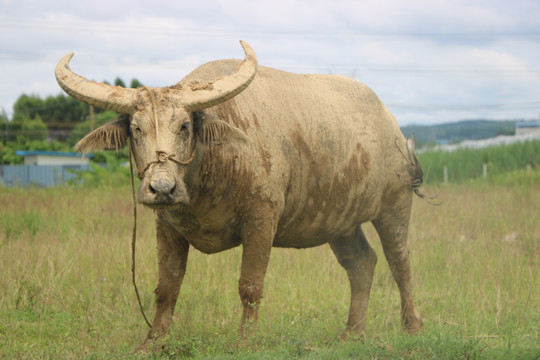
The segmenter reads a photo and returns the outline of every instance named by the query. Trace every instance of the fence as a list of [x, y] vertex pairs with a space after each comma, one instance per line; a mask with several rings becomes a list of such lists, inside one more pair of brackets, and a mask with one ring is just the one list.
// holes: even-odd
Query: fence
[[[443, 167], [443, 182], [445, 183], [449, 183], [448, 167], [449, 166], [445, 165]], [[484, 163], [482, 167], [482, 178], [486, 179], [488, 176], [488, 164], [486, 163]], [[525, 168], [528, 173], [530, 173], [532, 169], [531, 165], [529, 164], [527, 164]]]
[[16, 186], [23, 187], [31, 186], [46, 187], [53, 187], [61, 185], [67, 181], [76, 177], [76, 174], [69, 171], [74, 170], [86, 170], [90, 168], [88, 165], [7, 165], [5, 166], [0, 166], [0, 184], [2, 183], [8, 187]]

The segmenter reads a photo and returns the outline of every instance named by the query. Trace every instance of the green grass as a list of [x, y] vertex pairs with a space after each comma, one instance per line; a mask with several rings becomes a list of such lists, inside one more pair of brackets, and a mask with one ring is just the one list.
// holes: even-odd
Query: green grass
[[425, 174], [424, 179], [426, 183], [436, 184], [444, 182], [443, 173], [443, 168], [447, 166], [448, 178], [448, 182], [459, 183], [483, 177], [483, 166], [487, 163], [487, 171], [488, 177], [499, 176], [504, 176], [509, 172], [526, 169], [528, 165], [532, 169], [540, 169], [540, 141], [536, 140], [504, 146], [489, 147], [481, 149], [460, 149], [450, 152], [438, 150], [427, 150], [418, 154], [419, 161], [422, 165]]
[[[419, 199], [415, 199], [410, 235], [411, 258], [416, 302], [425, 322], [420, 334], [412, 336], [402, 333], [399, 318], [399, 295], [382, 253], [381, 246], [371, 225], [365, 226], [366, 235], [379, 255], [368, 313], [366, 341], [342, 341], [339, 336], [346, 322], [349, 298], [348, 281], [328, 246], [304, 250], [274, 249], [267, 274], [259, 322], [248, 339], [240, 339], [237, 334], [241, 311], [237, 288], [241, 248], [209, 256], [192, 250], [170, 335], [157, 343], [151, 352], [143, 356], [130, 353], [145, 337], [147, 328], [140, 314], [131, 283], [130, 234], [133, 220], [130, 187], [31, 189], [0, 189], [0, 359], [109, 359], [138, 358], [159, 359], [180, 358], [215, 359], [540, 359], [540, 263], [540, 175], [535, 170], [510, 173], [488, 182], [478, 181], [464, 185], [442, 184], [440, 199], [443, 205], [434, 207]], [[153, 212], [139, 207], [137, 276], [143, 304], [149, 316], [154, 317], [153, 291], [157, 277]], [[432, 194], [437, 189], [429, 187], [423, 190]]]

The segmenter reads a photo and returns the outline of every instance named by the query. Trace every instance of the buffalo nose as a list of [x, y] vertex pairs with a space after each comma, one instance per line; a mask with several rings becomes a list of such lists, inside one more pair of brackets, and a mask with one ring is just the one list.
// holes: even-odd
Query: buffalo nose
[[159, 178], [154, 180], [150, 181], [149, 187], [150, 191], [158, 196], [163, 196], [163, 195], [167, 196], [171, 195], [175, 188], [175, 182], [167, 179]]

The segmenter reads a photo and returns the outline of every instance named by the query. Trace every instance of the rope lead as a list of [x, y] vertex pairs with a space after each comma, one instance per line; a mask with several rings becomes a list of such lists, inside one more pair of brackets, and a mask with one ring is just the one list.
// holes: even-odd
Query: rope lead
[[132, 273], [132, 281], [139, 306], [141, 312], [149, 328], [152, 327], [146, 315], [142, 305], [137, 285], [136, 284], [136, 271], [135, 273], [136, 265], [136, 240], [137, 218], [137, 207], [136, 203], [134, 183], [133, 172], [133, 165], [132, 158], [131, 143], [129, 149], [130, 171], [133, 205], [133, 210], [134, 222], [132, 232], [132, 265], [131, 269]]

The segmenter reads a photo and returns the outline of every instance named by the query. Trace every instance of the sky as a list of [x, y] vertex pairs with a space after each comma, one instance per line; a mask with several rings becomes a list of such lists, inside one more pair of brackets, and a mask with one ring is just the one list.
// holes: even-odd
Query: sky
[[55, 65], [66, 53], [76, 53], [70, 64], [73, 71], [92, 80], [113, 82], [119, 76], [128, 86], [134, 77], [145, 85], [155, 87], [172, 85], [200, 65], [209, 61], [228, 58], [242, 59], [244, 55], [238, 40], [246, 40], [256, 52], [260, 64], [296, 73], [329, 73], [346, 75], [370, 86], [394, 114], [400, 125], [430, 125], [470, 119], [538, 119], [540, 115], [540, 0], [303, 0], [185, 0], [181, 1], [97, 0], [0, 0], [0, 109], [11, 119], [14, 103], [20, 95], [55, 96], [62, 92], [54, 78]]

